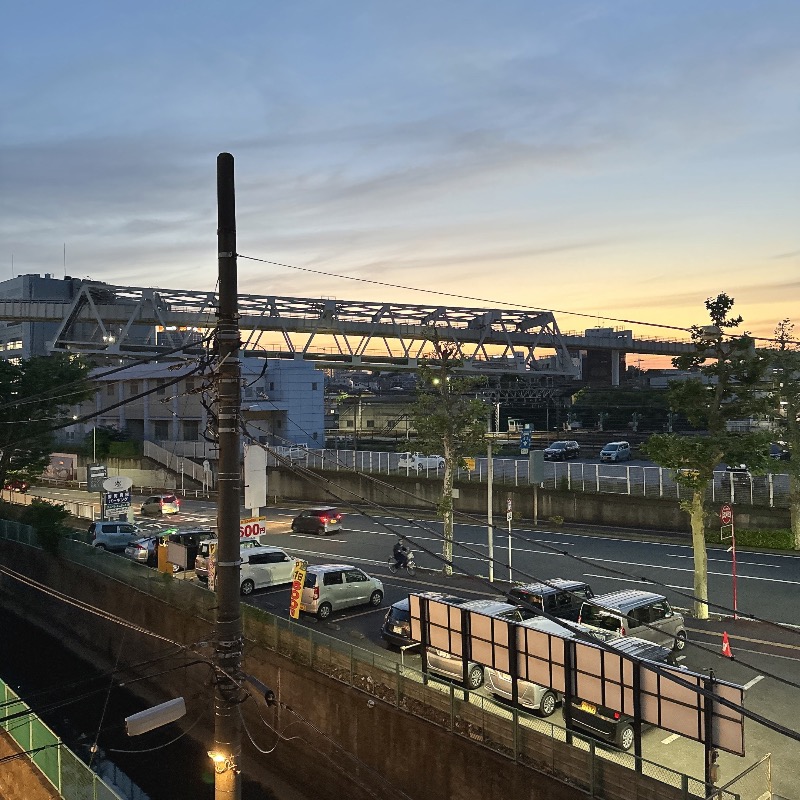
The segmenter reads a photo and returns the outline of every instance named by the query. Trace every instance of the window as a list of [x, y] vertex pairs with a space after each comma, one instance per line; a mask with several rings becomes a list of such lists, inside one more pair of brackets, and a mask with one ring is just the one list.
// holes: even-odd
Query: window
[[269, 391], [274, 391], [275, 386], [274, 382], [270, 382], [269, 385]]
[[167, 440], [170, 436], [170, 421], [166, 420], [156, 420], [153, 422], [154, 438], [157, 440]]
[[115, 384], [111, 383], [108, 383], [106, 389], [107, 396], [111, 397], [115, 395]]
[[186, 378], [184, 382], [186, 392], [192, 392], [195, 388], [195, 382], [194, 378]]
[[189, 441], [195, 441], [199, 439], [199, 421], [195, 420], [184, 420], [182, 423], [182, 429], [183, 439]]
[[340, 570], [336, 572], [326, 572], [323, 577], [323, 585], [327, 586], [336, 585], [343, 585], [343, 574]]
[[318, 388], [318, 383], [316, 382], [312, 382], [311, 387], [312, 391], [316, 391]]
[[346, 420], [345, 425], [348, 428], [353, 428], [354, 426], [354, 421], [352, 420]]
[[345, 573], [347, 583], [363, 582], [367, 581], [367, 577], [364, 573], [359, 570], [350, 570]]
[[276, 430], [277, 429], [282, 429], [283, 425], [283, 423], [281, 419], [277, 419], [275, 423]]
[[371, 419], [366, 421], [366, 427], [369, 428], [374, 428], [375, 426], [375, 421]]
[[158, 396], [163, 396], [166, 392], [166, 388], [165, 383], [162, 379], [157, 381], [157, 386], [155, 394]]
[[666, 618], [671, 615], [671, 610], [667, 601], [654, 604], [651, 608], [651, 617], [650, 621], [653, 622]]
[[130, 389], [130, 396], [132, 397], [140, 393], [140, 386], [138, 381], [131, 381], [129, 385]]

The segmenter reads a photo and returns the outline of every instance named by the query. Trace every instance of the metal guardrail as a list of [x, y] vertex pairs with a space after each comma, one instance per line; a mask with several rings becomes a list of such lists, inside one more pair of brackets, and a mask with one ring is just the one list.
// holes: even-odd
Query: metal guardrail
[[[429, 681], [426, 675], [378, 652], [367, 650], [248, 605], [242, 607], [245, 638], [404, 711], [481, 745], [517, 763], [569, 781], [600, 800], [625, 800], [648, 793], [644, 786], [637, 796], [635, 784], [648, 778], [673, 787], [682, 800], [699, 800], [706, 797], [704, 781], [629, 753], [598, 746], [593, 740], [571, 733], [571, 749], [567, 744], [567, 733], [563, 728], [518, 709], [502, 706], [481, 695], [447, 684]], [[210, 620], [216, 597], [204, 587], [175, 579], [145, 566], [72, 540], [62, 541], [61, 556], [146, 593], [193, 616]], [[0, 537], [37, 547], [34, 532], [29, 526], [0, 519]], [[602, 779], [604, 763], [614, 762], [630, 770], [630, 779], [619, 788]], [[732, 793], [721, 789], [713, 796], [722, 800], [757, 800], [757, 796]]]
[[[690, 497], [689, 491], [675, 482], [674, 471], [656, 466], [570, 462], [545, 462], [545, 476], [540, 488], [600, 494], [612, 494], [681, 500]], [[400, 453], [368, 451], [316, 449], [298, 451], [289, 460], [294, 464], [312, 469], [359, 472], [389, 475], [422, 476], [433, 479], [442, 476], [442, 469], [425, 468], [418, 471], [398, 465]], [[788, 474], [770, 473], [763, 475], [717, 471], [707, 490], [708, 500], [713, 503], [731, 503], [783, 508], [788, 507], [789, 479]], [[494, 485], [530, 486], [529, 459], [494, 458]], [[469, 482], [486, 482], [488, 474], [486, 458], [476, 458], [474, 470], [456, 469], [455, 480]], [[286, 462], [268, 454], [268, 466], [280, 466]]]

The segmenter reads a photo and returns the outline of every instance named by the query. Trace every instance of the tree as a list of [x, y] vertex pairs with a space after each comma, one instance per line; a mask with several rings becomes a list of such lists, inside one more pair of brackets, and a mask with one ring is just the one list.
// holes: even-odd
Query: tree
[[669, 395], [671, 409], [683, 414], [695, 428], [704, 432], [699, 436], [686, 436], [670, 433], [653, 435], [643, 448], [649, 457], [662, 466], [674, 470], [676, 482], [691, 491], [691, 499], [681, 505], [690, 515], [694, 556], [695, 615], [702, 619], [708, 618], [707, 554], [705, 540], [706, 494], [715, 469], [722, 461], [731, 464], [745, 463], [753, 472], [763, 470], [767, 464], [769, 435], [762, 433], [736, 433], [728, 430], [727, 421], [745, 418], [765, 408], [764, 400], [757, 397], [766, 362], [756, 355], [752, 340], [746, 333], [736, 338], [725, 332], [740, 325], [742, 318], [729, 316], [735, 300], [722, 293], [704, 302], [712, 324], [704, 327], [694, 326], [692, 332], [695, 352], [672, 359], [677, 369], [697, 371], [698, 378], [670, 382]]
[[442, 453], [445, 461], [442, 492], [439, 508], [439, 513], [443, 520], [444, 535], [442, 549], [444, 575], [452, 575], [453, 529], [453, 481], [456, 468], [465, 466], [464, 456], [475, 452], [483, 446], [486, 429], [486, 405], [474, 397], [474, 388], [482, 379], [456, 376], [455, 371], [461, 363], [457, 356], [457, 345], [447, 342], [440, 342], [434, 333], [433, 338], [434, 356], [424, 361], [418, 370], [417, 399], [411, 411], [421, 450], [424, 454]]
[[797, 342], [792, 339], [794, 326], [787, 318], [777, 325], [775, 330], [776, 348], [764, 352], [770, 367], [773, 387], [769, 397], [774, 411], [782, 427], [781, 438], [788, 450], [790, 458], [784, 465], [789, 475], [789, 506], [794, 549], [800, 550], [800, 424], [797, 419], [800, 414], [800, 350]]
[[53, 447], [53, 431], [69, 421], [68, 411], [70, 406], [91, 398], [97, 389], [88, 380], [88, 365], [75, 356], [68, 354], [56, 354], [45, 357], [35, 357], [17, 362], [0, 360], [0, 487], [12, 476], [28, 480], [38, 478], [48, 463]]

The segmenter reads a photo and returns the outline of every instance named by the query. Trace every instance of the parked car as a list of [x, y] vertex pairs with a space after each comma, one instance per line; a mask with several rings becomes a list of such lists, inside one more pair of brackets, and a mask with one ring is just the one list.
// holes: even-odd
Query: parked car
[[241, 549], [240, 582], [240, 591], [243, 596], [251, 595], [254, 590], [271, 586], [290, 583], [296, 561], [282, 549], [272, 546], [258, 546]]
[[88, 532], [90, 544], [95, 547], [113, 552], [123, 552], [129, 543], [143, 536], [143, 531], [133, 523], [117, 521], [95, 521], [89, 525]]
[[6, 490], [15, 492], [24, 493], [28, 491], [29, 483], [23, 479], [17, 478], [12, 478], [7, 480], [3, 488]]
[[[610, 743], [626, 751], [630, 749], [634, 742], [634, 731], [632, 718], [613, 709], [577, 698], [573, 698], [569, 713], [571, 720], [571, 729], [587, 733]], [[659, 663], [674, 665], [674, 653], [669, 649], [637, 637], [626, 637], [609, 641], [610, 646], [637, 659]], [[562, 710], [566, 719], [567, 711], [564, 707]]]
[[791, 460], [791, 452], [785, 442], [777, 442], [770, 445], [770, 457], [777, 460]]
[[[409, 601], [407, 597], [391, 605], [385, 616], [380, 633], [388, 647], [400, 648], [414, 644], [415, 640], [411, 639], [410, 616], [410, 606]], [[466, 602], [465, 599], [450, 595], [446, 595], [434, 592], [424, 593], [424, 596], [432, 597], [453, 604], [460, 604]]]
[[180, 500], [175, 494], [161, 494], [159, 495], [153, 495], [149, 497], [142, 503], [141, 510], [141, 514], [152, 514], [156, 515], [167, 514], [176, 514], [180, 512]]
[[341, 529], [343, 516], [335, 507], [327, 506], [320, 506], [304, 510], [293, 519], [291, 526], [292, 531], [328, 534]]
[[[465, 678], [463, 661], [461, 656], [433, 647], [426, 647], [426, 654], [427, 672], [456, 681], [472, 690], [479, 688], [484, 683], [484, 665], [471, 661], [467, 661]], [[519, 622], [534, 617], [535, 613], [509, 603], [493, 600], [483, 599], [459, 603], [462, 607], [503, 620]]]
[[[193, 567], [198, 553], [200, 544], [204, 541], [215, 538], [216, 534], [210, 529], [190, 529], [188, 530], [173, 530], [166, 534], [167, 543], [173, 543], [186, 546], [186, 562], [187, 568]], [[174, 571], [178, 571], [182, 568], [181, 565], [173, 565]]]
[[[551, 688], [518, 678], [517, 683], [517, 701], [519, 705], [537, 711], [541, 717], [547, 717], [553, 714], [557, 705], [562, 699], [561, 693]], [[495, 696], [511, 701], [513, 700], [513, 684], [510, 674], [488, 667], [485, 670], [485, 688]], [[523, 621], [520, 626], [534, 629], [563, 638], [575, 638], [575, 631], [566, 628], [553, 621], [541, 617]], [[607, 641], [617, 638], [618, 634], [573, 623], [571, 627], [579, 629], [588, 640], [592, 638]]]
[[578, 457], [580, 453], [580, 447], [577, 441], [571, 440], [561, 440], [553, 443], [544, 450], [544, 459], [553, 461], [560, 460], [565, 460]]
[[596, 596], [582, 605], [579, 618], [580, 622], [587, 625], [617, 632], [622, 636], [633, 635], [666, 647], [681, 650], [685, 647], [687, 636], [683, 615], [673, 610], [665, 596], [651, 592], [639, 590], [622, 590]]
[[582, 605], [585, 601], [594, 597], [594, 593], [586, 582], [556, 578], [549, 580], [547, 584], [537, 583], [511, 587], [504, 601], [514, 603], [519, 600], [539, 608], [553, 616], [574, 621], [578, 619]]
[[[195, 560], [195, 574], [199, 581], [208, 581], [208, 564], [210, 551], [212, 545], [218, 545], [218, 539], [212, 538], [200, 542]], [[262, 546], [257, 538], [250, 537], [240, 539], [240, 550]]]
[[400, 470], [413, 470], [418, 472], [422, 470], [436, 470], [443, 469], [445, 465], [445, 460], [443, 456], [439, 455], [428, 455], [418, 452], [412, 453], [406, 452], [399, 455], [398, 466]]
[[308, 566], [301, 600], [300, 611], [315, 614], [321, 620], [327, 619], [332, 612], [352, 606], [367, 604], [377, 607], [381, 605], [384, 594], [382, 582], [354, 566], [341, 564], [328, 564]]
[[126, 547], [124, 551], [124, 555], [133, 560], [151, 567], [156, 567], [158, 562], [158, 544], [163, 540], [163, 535], [159, 535], [140, 538], [130, 542]]
[[616, 463], [629, 460], [631, 457], [631, 449], [630, 444], [626, 441], [609, 442], [601, 449], [599, 457], [601, 462], [611, 462]]

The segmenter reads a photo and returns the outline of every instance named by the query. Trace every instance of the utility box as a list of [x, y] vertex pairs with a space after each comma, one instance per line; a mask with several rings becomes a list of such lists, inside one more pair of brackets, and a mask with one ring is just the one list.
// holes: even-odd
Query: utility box
[[166, 541], [160, 541], [157, 546], [157, 566], [159, 572], [172, 574], [173, 570], [172, 565], [168, 560], [168, 545]]

